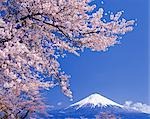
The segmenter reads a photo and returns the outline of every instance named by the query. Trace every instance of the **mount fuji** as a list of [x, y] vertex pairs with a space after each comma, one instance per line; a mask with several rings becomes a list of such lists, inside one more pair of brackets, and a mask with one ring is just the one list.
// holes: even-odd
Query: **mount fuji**
[[90, 108], [100, 107], [115, 106], [121, 108], [123, 108], [123, 106], [119, 104], [118, 104], [115, 102], [97, 93], [95, 93], [93, 94], [88, 97], [87, 97], [84, 99], [80, 101], [69, 106], [70, 107], [77, 107], [77, 109], [78, 109], [85, 106], [89, 105], [92, 107]]
[[[128, 109], [122, 105], [119, 104], [97, 93], [95, 93], [71, 105], [66, 108], [58, 110], [53, 110], [48, 113], [52, 116], [50, 116], [50, 119], [65, 119], [69, 118], [74, 119], [85, 119], [83, 118], [90, 119], [97, 119], [97, 115], [98, 117], [98, 119], [150, 119], [150, 115], [131, 109], [128, 108]], [[101, 115], [108, 116], [106, 117], [101, 117]], [[112, 118], [113, 117], [115, 118]]]

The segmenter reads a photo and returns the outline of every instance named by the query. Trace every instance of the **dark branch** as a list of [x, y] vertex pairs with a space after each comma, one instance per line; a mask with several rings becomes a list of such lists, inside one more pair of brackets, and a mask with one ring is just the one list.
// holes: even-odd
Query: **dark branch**
[[97, 33], [99, 33], [99, 31], [92, 31], [88, 32], [82, 33], [82, 35], [92, 34]]
[[65, 27], [64, 26], [52, 24], [45, 21], [43, 21], [39, 19], [32, 17], [32, 19], [42, 22], [45, 24], [52, 26], [58, 29], [66, 38], [71, 39], [68, 35], [64, 33], [64, 31], [60, 28], [64, 28], [65, 30]]
[[0, 26], [0, 28], [5, 28], [1, 26]]
[[32, 16], [43, 15], [40, 13], [35, 13], [37, 14], [33, 14], [25, 16], [19, 19], [21, 20], [21, 21], [26, 19], [29, 18], [34, 17]]
[[25, 119], [28, 115], [30, 111], [28, 110], [22, 118], [21, 116], [21, 119]]
[[5, 38], [0, 38], [0, 44], [4, 44], [6, 42], [10, 41], [12, 39], [7, 38], [3, 39]]

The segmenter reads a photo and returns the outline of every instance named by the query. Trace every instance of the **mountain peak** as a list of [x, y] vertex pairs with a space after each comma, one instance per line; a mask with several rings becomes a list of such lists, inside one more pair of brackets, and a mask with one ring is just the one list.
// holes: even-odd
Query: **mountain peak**
[[89, 104], [93, 106], [91, 107], [99, 106], [97, 107], [102, 107], [111, 106], [124, 107], [122, 105], [118, 104], [115, 102], [97, 93], [93, 93], [95, 94], [92, 94], [89, 96], [78, 102], [71, 105], [71, 108], [73, 106], [77, 106], [79, 108], [83, 106], [85, 106]]

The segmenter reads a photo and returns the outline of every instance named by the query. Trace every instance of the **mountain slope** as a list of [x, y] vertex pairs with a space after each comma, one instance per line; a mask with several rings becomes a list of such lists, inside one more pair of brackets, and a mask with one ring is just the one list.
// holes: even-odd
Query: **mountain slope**
[[71, 105], [69, 106], [71, 107], [78, 106], [76, 107], [80, 108], [84, 106], [89, 105], [89, 104], [93, 106], [91, 107], [97, 107], [95, 106], [100, 107], [114, 106], [121, 107], [122, 109], [123, 106], [119, 104], [118, 104], [115, 102], [114, 102], [111, 100], [97, 93], [95, 93], [86, 98], [78, 102]]
[[[121, 117], [121, 119], [149, 119], [149, 115], [139, 112], [136, 111], [132, 109], [128, 109], [124, 107], [124, 106], [117, 103], [99, 94], [95, 93], [85, 98], [80, 101], [75, 103], [64, 109], [56, 110], [51, 111], [50, 114], [51, 115], [50, 119], [64, 119], [68, 118], [79, 119], [82, 117], [89, 119], [95, 119], [97, 115], [103, 114], [114, 115], [118, 117]], [[107, 119], [109, 119], [108, 117]]]

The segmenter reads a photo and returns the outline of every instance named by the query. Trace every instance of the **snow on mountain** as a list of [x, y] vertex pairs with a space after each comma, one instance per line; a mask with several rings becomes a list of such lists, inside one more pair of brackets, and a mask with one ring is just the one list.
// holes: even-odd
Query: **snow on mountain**
[[115, 106], [122, 108], [123, 108], [123, 105], [121, 105], [103, 96], [97, 93], [95, 93], [91, 95], [78, 102], [71, 105], [68, 107], [72, 107], [76, 106], [77, 108], [78, 109], [84, 106], [88, 105], [92, 105], [92, 107], [97, 107], [95, 106], [100, 107]]

